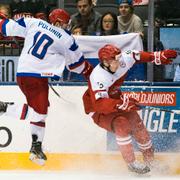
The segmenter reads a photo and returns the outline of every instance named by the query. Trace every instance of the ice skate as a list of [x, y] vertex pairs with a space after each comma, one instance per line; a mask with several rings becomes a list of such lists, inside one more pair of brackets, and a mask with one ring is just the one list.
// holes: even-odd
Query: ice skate
[[0, 101], [0, 115], [4, 114], [6, 112], [8, 104], [9, 105], [13, 105], [15, 103], [11, 102], [4, 102]]
[[134, 172], [138, 174], [145, 174], [149, 172], [150, 172], [150, 168], [146, 165], [143, 163], [136, 161], [132, 162], [134, 163], [129, 163], [128, 166], [129, 171]]
[[46, 155], [43, 153], [41, 146], [42, 143], [40, 142], [32, 142], [32, 146], [30, 150], [30, 154], [29, 159], [33, 162], [39, 165], [43, 166], [45, 163], [45, 162], [47, 159]]

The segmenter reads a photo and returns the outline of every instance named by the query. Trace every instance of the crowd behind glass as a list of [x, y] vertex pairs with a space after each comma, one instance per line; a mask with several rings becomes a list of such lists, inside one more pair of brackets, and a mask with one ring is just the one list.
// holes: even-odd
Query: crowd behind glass
[[[74, 2], [74, 9], [68, 8], [68, 0], [66, 0], [64, 6], [66, 11], [71, 15], [70, 20], [67, 24], [66, 28], [74, 35], [106, 36], [111, 35], [125, 34], [135, 32], [139, 34], [143, 42], [144, 50], [147, 50], [147, 33], [148, 21], [147, 19], [148, 1], [144, 1], [146, 4], [140, 5], [143, 1], [134, 0], [134, 2], [131, 0], [103, 0], [105, 1], [97, 0], [80, 0], [70, 1], [71, 6]], [[8, 17], [17, 20], [22, 17], [31, 17], [40, 18], [48, 22], [48, 16], [51, 11], [57, 7], [57, 2], [55, 1], [31, 0], [11, 0], [11, 2], [7, 4], [0, 4], [0, 11]], [[174, 8], [180, 6], [180, 2], [175, 0], [165, 0], [167, 1], [159, 0], [155, 0], [155, 21], [154, 25], [155, 29], [154, 40], [154, 50], [158, 51], [164, 49], [163, 43], [159, 39], [159, 28], [161, 27], [170, 25], [175, 26], [179, 26], [180, 23], [178, 18], [180, 11], [174, 10]], [[22, 46], [23, 39], [18, 37], [4, 37], [0, 34], [0, 41], [1, 39], [0, 47], [1, 55], [5, 55], [6, 49], [20, 49], [17, 52], [18, 55]], [[154, 81], [174, 81], [171, 79], [165, 79], [164, 74], [164, 65], [160, 66], [154, 66]], [[179, 74], [180, 68], [177, 64], [176, 74]], [[103, 13], [99, 8], [104, 4]], [[164, 10], [169, 6], [175, 7], [167, 10], [169, 11]], [[12, 50], [8, 51], [8, 55], [12, 55]], [[166, 18], [170, 16], [172, 20], [169, 23], [169, 19]], [[138, 8], [143, 13], [138, 13]], [[139, 4], [139, 6], [135, 6], [133, 3]], [[178, 82], [178, 78], [173, 79]], [[146, 68], [145, 64], [144, 66], [145, 70]]]

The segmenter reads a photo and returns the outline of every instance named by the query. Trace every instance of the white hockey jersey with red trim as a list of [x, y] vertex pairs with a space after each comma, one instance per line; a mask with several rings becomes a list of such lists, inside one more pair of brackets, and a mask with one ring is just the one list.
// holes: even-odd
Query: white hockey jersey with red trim
[[[90, 76], [90, 80], [92, 91], [94, 92], [95, 98], [96, 100], [100, 98], [109, 97], [108, 93], [110, 88], [112, 87], [115, 82], [122, 78], [127, 72], [134, 64], [136, 61], [133, 56], [133, 55], [132, 51], [126, 51], [128, 52], [123, 52], [119, 60], [120, 61], [120, 65], [116, 72], [113, 74], [102, 68], [100, 64], [96, 66], [91, 75]], [[120, 84], [119, 85], [120, 87]]]
[[26, 76], [49, 77], [60, 77], [65, 67], [65, 66], [72, 71], [79, 73], [84, 69], [84, 62], [83, 64], [84, 59], [83, 55], [75, 41], [73, 37], [67, 32], [62, 29], [55, 27], [51, 25], [45, 21], [39, 19], [31, 18], [23, 18], [17, 21], [11, 20], [5, 20], [1, 27], [2, 33], [6, 36], [17, 36], [25, 38], [24, 46], [21, 54], [19, 60], [17, 71], [17, 76]]
[[91, 112], [107, 113], [116, 112], [118, 111], [116, 107], [117, 104], [121, 104], [122, 102], [121, 97], [120, 99], [121, 93], [120, 87], [123, 83], [125, 78], [128, 71], [136, 62], [136, 61], [140, 60], [140, 53], [136, 51], [126, 51], [128, 52], [123, 52], [119, 60], [120, 61], [120, 65], [116, 72], [113, 74], [102, 68], [100, 64], [97, 65], [92, 72], [90, 76], [88, 89], [83, 96], [83, 100], [85, 111], [87, 114]]

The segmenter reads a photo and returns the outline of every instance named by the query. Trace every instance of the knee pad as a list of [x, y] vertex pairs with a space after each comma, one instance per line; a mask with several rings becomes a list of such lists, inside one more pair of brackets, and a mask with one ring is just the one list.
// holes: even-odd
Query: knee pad
[[131, 130], [131, 127], [128, 119], [124, 117], [121, 116], [117, 117], [117, 118], [113, 120], [112, 125], [114, 131], [117, 136], [126, 137], [130, 134]]

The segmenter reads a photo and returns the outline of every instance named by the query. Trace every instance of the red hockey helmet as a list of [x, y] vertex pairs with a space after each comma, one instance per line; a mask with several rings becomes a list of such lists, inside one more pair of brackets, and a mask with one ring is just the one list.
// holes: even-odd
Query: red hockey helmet
[[99, 59], [99, 61], [102, 61], [107, 60], [105, 61], [111, 60], [116, 58], [116, 54], [117, 55], [121, 53], [121, 50], [117, 47], [113, 45], [109, 44], [106, 45], [100, 49], [98, 53]]
[[69, 13], [62, 9], [54, 9], [49, 15], [49, 21], [51, 24], [55, 24], [58, 20], [58, 22], [62, 22], [64, 24], [68, 24], [70, 19], [70, 17]]

